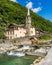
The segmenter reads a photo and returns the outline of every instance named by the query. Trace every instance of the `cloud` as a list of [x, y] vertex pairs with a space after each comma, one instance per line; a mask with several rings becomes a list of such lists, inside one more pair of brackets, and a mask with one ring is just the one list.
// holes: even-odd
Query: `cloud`
[[26, 6], [28, 9], [31, 9], [33, 4], [32, 2], [28, 2]]
[[32, 11], [36, 13], [37, 13], [42, 10], [42, 7], [36, 7], [38, 8], [33, 8]]
[[27, 8], [32, 10], [33, 12], [37, 13], [42, 10], [42, 7], [38, 6], [40, 7], [34, 8], [33, 7], [33, 2], [28, 2], [26, 5]]
[[15, 0], [9, 0], [15, 2], [17, 1]]

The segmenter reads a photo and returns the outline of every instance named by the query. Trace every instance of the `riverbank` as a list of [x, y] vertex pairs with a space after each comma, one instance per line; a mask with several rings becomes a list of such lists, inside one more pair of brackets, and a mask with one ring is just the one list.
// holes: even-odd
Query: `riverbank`
[[19, 52], [20, 54], [21, 52], [25, 54], [26, 55], [32, 55], [36, 56], [34, 55], [38, 56], [45, 55], [47, 53], [50, 48], [51, 47], [43, 47], [37, 48], [32, 46], [26, 45], [21, 45], [21, 46], [14, 44], [6, 44], [2, 43], [4, 44], [0, 44], [0, 54], [3, 54], [7, 52], [10, 54], [12, 54], [10, 53], [11, 51], [13, 55], [14, 54]]
[[52, 65], [52, 48], [51, 48], [48, 53], [44, 58], [40, 60], [41, 59], [37, 59], [38, 61], [39, 62], [35, 63], [36, 59], [31, 65]]
[[[42, 57], [41, 57], [42, 54], [44, 56], [45, 54], [47, 54], [48, 51], [50, 48], [49, 47], [40, 47], [40, 48], [37, 48], [31, 44], [29, 44], [29, 40], [26, 40], [26, 42], [24, 40], [23, 41], [22, 40], [21, 41], [15, 42], [13, 39], [14, 42], [11, 41], [10, 43], [8, 41], [5, 41], [6, 42], [0, 43], [0, 54], [3, 54], [10, 51], [16, 51], [14, 53], [19, 51], [19, 52], [22, 52], [24, 53], [27, 54], [27, 57], [28, 55], [35, 56], [36, 55], [36, 56], [39, 56], [40, 58], [37, 59], [39, 59], [38, 61], [36, 60], [36, 62], [39, 62], [39, 60], [42, 60]], [[32, 43], [31, 41], [30, 43]], [[20, 44], [23, 43], [23, 44]], [[20, 42], [22, 42], [20, 43]], [[27, 43], [25, 44], [25, 43]], [[34, 43], [35, 44], [35, 43]], [[34, 61], [35, 62], [35, 61]], [[32, 64], [32, 63], [31, 63]]]
[[[22, 47], [26, 45], [26, 46], [30, 46], [31, 47], [33, 46], [34, 48], [30, 49], [30, 50], [35, 49], [35, 47], [36, 45], [39, 46], [39, 45], [37, 45], [37, 43], [34, 42], [34, 43], [32, 44], [32, 41], [26, 38], [25, 38], [24, 40], [23, 39], [20, 39], [20, 41], [19, 40], [15, 41], [15, 40], [12, 40], [12, 41], [11, 40], [4, 40], [4, 41], [2, 40], [3, 42], [2, 43], [0, 42], [0, 54], [7, 52], [7, 51], [10, 51], [10, 50], [16, 50], [16, 49], [19, 49], [20, 50], [19, 48]], [[44, 42], [44, 41], [40, 41], [40, 42]], [[23, 49], [23, 51], [26, 51]], [[46, 42], [47, 40], [45, 40]], [[29, 52], [29, 49], [28, 52]], [[25, 39], [26, 39], [26, 40]]]
[[1, 44], [0, 45], [0, 54], [2, 54], [8, 51], [17, 49], [18, 47], [16, 45], [9, 43], [3, 43]]

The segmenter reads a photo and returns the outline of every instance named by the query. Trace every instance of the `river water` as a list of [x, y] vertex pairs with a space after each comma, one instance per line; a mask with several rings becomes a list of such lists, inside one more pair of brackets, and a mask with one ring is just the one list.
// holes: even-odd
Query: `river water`
[[27, 56], [19, 57], [13, 56], [9, 56], [5, 54], [4, 55], [0, 55], [0, 65], [28, 65], [32, 64], [35, 59], [39, 57], [36, 56]]

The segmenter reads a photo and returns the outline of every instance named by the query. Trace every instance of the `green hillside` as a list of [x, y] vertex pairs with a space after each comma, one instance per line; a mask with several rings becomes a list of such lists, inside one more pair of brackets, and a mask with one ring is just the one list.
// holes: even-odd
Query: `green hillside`
[[[3, 31], [7, 28], [10, 23], [23, 24], [25, 23], [25, 21], [27, 13], [27, 9], [23, 6], [20, 5], [20, 4], [7, 0], [0, 0], [0, 39], [3, 35]], [[52, 22], [50, 22], [50, 21], [43, 18], [37, 14], [32, 12], [33, 11], [29, 11], [31, 12], [31, 19], [32, 17], [31, 21], [32, 19], [32, 24], [36, 29], [41, 30], [39, 29], [46, 31], [50, 33], [52, 33]]]

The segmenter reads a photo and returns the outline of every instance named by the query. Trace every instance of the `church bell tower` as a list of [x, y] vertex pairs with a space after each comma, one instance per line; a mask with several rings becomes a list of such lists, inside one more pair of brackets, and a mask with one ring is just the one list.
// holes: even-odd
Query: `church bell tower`
[[27, 13], [26, 20], [26, 26], [27, 36], [30, 36], [30, 32], [31, 26], [31, 20], [29, 8]]

